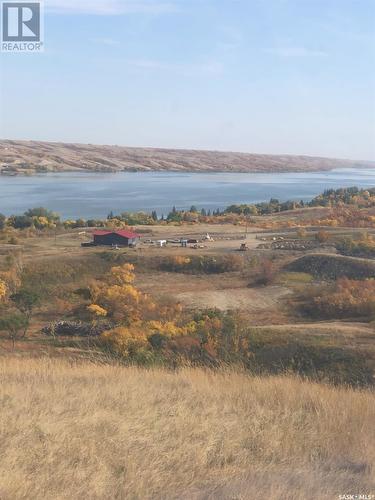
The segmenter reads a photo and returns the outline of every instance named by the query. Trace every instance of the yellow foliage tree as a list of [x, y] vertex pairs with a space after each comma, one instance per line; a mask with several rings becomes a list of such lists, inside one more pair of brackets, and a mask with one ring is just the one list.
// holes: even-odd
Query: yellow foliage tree
[[105, 317], [107, 316], [107, 312], [105, 309], [100, 306], [96, 304], [92, 304], [87, 307], [88, 311], [94, 315], [96, 317]]
[[105, 346], [107, 345], [123, 356], [128, 358], [134, 356], [140, 349], [144, 349], [149, 347], [146, 334], [143, 329], [139, 327], [139, 324], [131, 327], [119, 327], [103, 333], [101, 337]]
[[69, 229], [75, 226], [76, 222], [75, 220], [65, 220], [63, 224], [65, 229]]
[[189, 265], [191, 261], [192, 260], [188, 257], [184, 256], [174, 256], [173, 258], [172, 256], [173, 263], [177, 266], [182, 266]]
[[124, 264], [124, 265], [111, 268], [111, 275], [113, 282], [119, 285], [125, 285], [132, 284], [135, 279], [134, 269], [134, 265], [130, 264]]
[[0, 275], [0, 281], [4, 283], [6, 286], [8, 294], [12, 294], [16, 292], [21, 285], [21, 281], [19, 272], [18, 268], [15, 266], [10, 269], [10, 270], [2, 272]]
[[0, 301], [4, 301], [7, 295], [8, 289], [8, 288], [5, 282], [1, 280], [0, 281]]
[[106, 222], [106, 227], [108, 227], [110, 229], [121, 229], [128, 228], [128, 224], [126, 222], [116, 218], [114, 218], [107, 221]]
[[195, 333], [196, 329], [196, 322], [191, 322], [182, 326], [175, 325], [176, 323], [169, 321], [150, 321], [146, 322], [138, 321], [127, 327], [118, 327], [104, 332], [101, 336], [103, 343], [122, 356], [130, 358], [141, 351], [150, 350], [152, 345], [147, 340], [157, 333], [168, 339], [179, 337]]
[[150, 334], [154, 333], [158, 333], [163, 335], [169, 338], [177, 337], [195, 333], [196, 327], [196, 322], [191, 322], [181, 326], [176, 325], [176, 323], [172, 321], [150, 321], [145, 323], [144, 327]]
[[52, 223], [52, 222], [49, 221], [47, 217], [41, 216], [34, 216], [33, 219], [35, 227], [39, 229], [50, 227], [51, 227]]
[[121, 286], [117, 285], [114, 285], [103, 289], [98, 300], [101, 306], [107, 310], [110, 316], [119, 321], [125, 319], [129, 322], [139, 320], [138, 307], [139, 299], [137, 290], [130, 285]]
[[173, 321], [174, 323], [181, 317], [182, 309], [181, 304], [166, 301], [155, 303], [150, 296], [141, 292], [133, 283], [135, 279], [134, 266], [130, 264], [112, 267], [107, 283], [99, 282], [95, 282], [91, 284], [90, 289], [91, 299], [92, 303], [90, 307], [94, 305], [99, 307], [107, 312], [107, 315], [116, 321], [123, 322], [128, 325], [138, 322], [146, 323], [147, 321], [158, 320], [165, 324]]
[[106, 311], [108, 315], [117, 321], [122, 321], [130, 324], [151, 317], [155, 314], [156, 308], [155, 304], [148, 295], [144, 294], [133, 285], [135, 279], [134, 266], [131, 264], [126, 264], [112, 268], [107, 283], [95, 282], [91, 284], [90, 289], [92, 304], [96, 305]]

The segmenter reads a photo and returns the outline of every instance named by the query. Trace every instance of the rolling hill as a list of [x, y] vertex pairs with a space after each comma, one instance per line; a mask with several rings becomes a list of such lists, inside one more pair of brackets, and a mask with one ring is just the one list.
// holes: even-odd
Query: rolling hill
[[4, 175], [12, 175], [30, 173], [55, 171], [78, 171], [83, 170], [105, 172], [132, 171], [233, 172], [302, 172], [330, 170], [338, 168], [375, 168], [375, 162], [324, 158], [318, 157], [283, 155], [271, 155], [210, 151], [166, 149], [138, 148], [76, 144], [24, 141], [0, 140], [0, 173]]

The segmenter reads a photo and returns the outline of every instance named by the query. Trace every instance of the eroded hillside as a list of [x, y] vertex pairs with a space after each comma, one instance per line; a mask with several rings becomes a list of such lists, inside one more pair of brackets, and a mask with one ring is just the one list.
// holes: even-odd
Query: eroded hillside
[[330, 170], [337, 168], [375, 168], [375, 162], [334, 159], [316, 157], [283, 155], [270, 155], [209, 151], [165, 149], [137, 148], [114, 146], [105, 146], [24, 141], [4, 141], [0, 142], [0, 173], [10, 175], [40, 172], [85, 170], [105, 172], [130, 171], [178, 171], [201, 172], [300, 172]]

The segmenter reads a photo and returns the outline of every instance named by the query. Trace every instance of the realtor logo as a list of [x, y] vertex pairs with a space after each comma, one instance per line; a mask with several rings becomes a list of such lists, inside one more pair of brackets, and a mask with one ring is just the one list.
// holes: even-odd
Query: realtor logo
[[4, 52], [39, 52], [43, 50], [42, 29], [42, 7], [41, 2], [3, 2], [1, 11], [2, 13], [2, 31], [1, 50]]

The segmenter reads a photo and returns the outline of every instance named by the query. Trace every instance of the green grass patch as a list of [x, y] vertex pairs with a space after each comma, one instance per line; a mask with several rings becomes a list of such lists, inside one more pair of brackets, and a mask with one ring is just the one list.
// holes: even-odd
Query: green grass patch
[[311, 283], [314, 279], [312, 275], [308, 273], [300, 272], [282, 272], [278, 277], [278, 283], [286, 286], [296, 284], [307, 284]]

